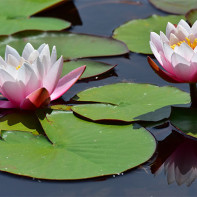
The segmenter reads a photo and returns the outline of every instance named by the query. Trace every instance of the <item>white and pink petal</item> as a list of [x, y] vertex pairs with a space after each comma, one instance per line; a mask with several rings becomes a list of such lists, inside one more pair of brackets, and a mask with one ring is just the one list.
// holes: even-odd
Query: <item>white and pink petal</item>
[[57, 99], [62, 96], [65, 92], [73, 86], [83, 73], [86, 67], [85, 65], [83, 66], [82, 66], [72, 71], [60, 79], [55, 89], [51, 95], [51, 100], [53, 100]]
[[50, 69], [46, 75], [43, 80], [43, 87], [45, 87], [48, 91], [51, 94], [54, 90], [60, 78], [62, 72], [63, 64], [63, 58], [62, 55]]
[[35, 60], [36, 62], [37, 57], [38, 59], [39, 53], [37, 50], [35, 50], [31, 53], [30, 54], [27, 60], [28, 60], [28, 62], [32, 64]]
[[175, 34], [171, 33], [170, 35], [169, 44], [171, 46], [178, 43], [180, 41]]
[[160, 32], [160, 38], [162, 43], [168, 43], [169, 45], [169, 40], [166, 36], [161, 30]]
[[186, 82], [191, 82], [192, 78], [192, 70], [190, 66], [190, 63], [184, 58], [178, 54], [177, 53], [173, 53], [172, 58], [172, 64], [174, 72], [177, 78], [182, 80]]
[[51, 56], [51, 65], [52, 65], [56, 62], [57, 58], [57, 55], [56, 46], [53, 46]]
[[22, 53], [22, 57], [27, 60], [32, 52], [34, 51], [34, 47], [29, 43], [27, 43], [24, 48], [23, 52]]
[[6, 45], [5, 56], [5, 60], [7, 63], [8, 57], [9, 53], [10, 54], [14, 56], [15, 58], [19, 60], [20, 59], [20, 55], [19, 54], [15, 49], [8, 45]]
[[3, 86], [1, 87], [2, 93], [5, 97], [15, 105], [18, 106], [20, 106], [21, 101], [25, 100], [24, 99], [25, 93], [24, 94], [25, 88], [24, 84], [22, 84], [22, 82], [13, 81], [15, 82], [7, 81], [5, 81], [7, 82], [4, 82]]
[[171, 33], [175, 34], [177, 30], [176, 29], [176, 28], [172, 23], [168, 22], [166, 29], [166, 35], [168, 39], [170, 39], [170, 35]]
[[189, 36], [189, 33], [181, 26], [177, 26], [177, 33], [175, 34], [180, 41], [186, 40], [184, 39]]
[[193, 49], [187, 44], [186, 43], [182, 43], [180, 46], [176, 46], [174, 49], [174, 52], [181, 56], [189, 62], [190, 62], [191, 58], [193, 57], [194, 53]]
[[150, 40], [156, 48], [158, 52], [162, 50], [162, 43], [159, 35], [154, 32], [151, 32], [150, 36]]
[[191, 29], [192, 33], [196, 38], [197, 36], [197, 21], [195, 21], [196, 22], [192, 25]]
[[182, 26], [188, 33], [189, 34], [191, 34], [191, 29], [187, 22], [184, 20], [182, 18], [178, 24], [178, 26]]

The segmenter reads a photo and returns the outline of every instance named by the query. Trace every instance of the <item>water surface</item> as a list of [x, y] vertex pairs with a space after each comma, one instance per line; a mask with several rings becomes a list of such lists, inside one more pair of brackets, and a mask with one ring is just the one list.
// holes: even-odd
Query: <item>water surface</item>
[[[150, 129], [158, 141], [159, 150], [151, 160], [144, 165], [120, 175], [117, 175], [94, 179], [79, 181], [50, 181], [36, 180], [29, 178], [25, 178], [4, 173], [0, 173], [1, 191], [1, 196], [58, 196], [81, 197], [85, 196], [96, 197], [106, 197], [157, 196], [196, 196], [197, 190], [197, 181], [190, 185], [189, 187], [184, 184], [180, 186], [176, 183], [168, 184], [167, 178], [163, 170], [156, 175], [152, 174], [162, 162], [173, 153], [180, 144], [185, 143], [185, 139], [173, 130], [176, 130], [171, 125], [166, 124], [162, 127]], [[71, 21], [75, 25], [68, 30], [72, 32], [91, 34], [106, 36], [111, 36], [114, 29], [129, 20], [140, 18], [145, 18], [153, 14], [166, 15], [166, 13], [158, 10], [151, 5], [146, 0], [136, 1], [132, 4], [106, 3], [112, 0], [76, 0], [73, 2], [66, 3], [38, 15], [47, 16], [54, 16]], [[172, 85], [159, 78], [150, 68], [146, 60], [146, 55], [131, 53], [127, 56], [122, 56], [110, 58], [94, 58], [97, 60], [113, 64], [119, 64], [114, 71], [106, 78], [94, 81], [78, 83], [71, 88], [63, 97], [67, 101], [78, 92], [91, 87], [120, 82], [126, 82], [149, 83], [161, 86]], [[187, 163], [187, 155], [183, 154], [179, 165], [186, 164], [185, 171], [181, 172], [186, 175], [193, 165], [195, 168], [195, 163]], [[185, 91], [189, 90], [188, 86], [184, 84], [177, 84], [175, 86]], [[152, 162], [157, 158], [157, 163]], [[197, 160], [193, 155], [193, 161]], [[161, 156], [159, 153], [163, 151]], [[195, 142], [193, 146], [195, 147]]]

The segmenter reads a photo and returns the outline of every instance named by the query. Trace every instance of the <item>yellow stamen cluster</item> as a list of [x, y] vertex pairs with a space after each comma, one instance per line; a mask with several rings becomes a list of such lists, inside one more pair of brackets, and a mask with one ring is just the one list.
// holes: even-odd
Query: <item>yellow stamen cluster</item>
[[172, 47], [173, 51], [176, 46], [179, 46], [183, 43], [187, 43], [192, 49], [196, 49], [195, 48], [197, 45], [197, 37], [192, 43], [190, 39], [186, 37], [185, 39], [187, 40], [185, 41], [186, 40], [180, 41], [176, 44], [171, 45], [171, 49]]
[[16, 68], [16, 70], [19, 70], [21, 66], [22, 65], [18, 65]]

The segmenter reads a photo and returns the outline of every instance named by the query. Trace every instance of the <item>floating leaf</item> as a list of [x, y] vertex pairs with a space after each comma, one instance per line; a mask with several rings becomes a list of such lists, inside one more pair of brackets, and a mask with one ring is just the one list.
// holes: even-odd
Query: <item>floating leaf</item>
[[65, 62], [63, 67], [62, 76], [63, 76], [67, 74], [72, 71], [72, 70], [84, 65], [86, 65], [86, 69], [84, 73], [82, 75], [80, 79], [84, 79], [94, 77], [105, 73], [108, 72], [114, 68], [115, 66], [101, 62], [94, 61], [88, 60], [75, 60], [77, 61], [73, 61]]
[[[137, 119], [145, 121], [149, 121], [149, 122], [144, 123], [146, 124], [150, 124], [151, 125], [158, 124], [158, 121], [165, 120], [162, 119], [167, 118], [170, 116], [171, 112], [171, 106], [166, 106], [161, 108], [160, 108], [154, 111], [146, 113], [146, 114], [141, 115], [137, 117], [134, 118]], [[152, 122], [150, 122], [150, 121], [154, 121], [154, 123]]]
[[0, 16], [0, 23], [2, 26], [2, 28], [0, 28], [0, 35], [9, 35], [14, 33], [17, 32], [25, 30], [42, 30], [46, 31], [51, 30], [61, 30], [70, 27], [71, 24], [69, 22], [62, 20], [54, 18], [44, 17], [40, 17], [22, 18], [24, 17], [18, 18], [7, 18], [3, 16]]
[[173, 24], [177, 24], [180, 20], [186, 18], [183, 16], [175, 16], [171, 15], [167, 16], [160, 16], [154, 15], [146, 19], [140, 19], [132, 20], [124, 24], [116, 29], [115, 30], [113, 34], [113, 37], [126, 43], [129, 49], [133, 52], [148, 54], [151, 54], [152, 52], [150, 48], [149, 42], [150, 40], [150, 32], [155, 32], [159, 34], [160, 31], [165, 32], [167, 23], [170, 22]]
[[[152, 85], [146, 84], [124, 83], [116, 83], [118, 84], [107, 85], [100, 87], [91, 88], [81, 92], [77, 96], [79, 101], [102, 102], [98, 104], [84, 104], [71, 107], [74, 112], [87, 118], [95, 121], [108, 119], [125, 121], [144, 120], [143, 116], [140, 118], [139, 116], [152, 112], [165, 106], [190, 102], [190, 98], [188, 93], [180, 91], [180, 90], [173, 87], [160, 87]], [[148, 117], [145, 117], [145, 120], [148, 120]], [[150, 115], [149, 121], [151, 121], [151, 117]], [[163, 118], [168, 118], [164, 116]]]
[[31, 32], [33, 35], [25, 36], [21, 34], [14, 36], [10, 36], [7, 38], [2, 38], [0, 45], [0, 56], [4, 56], [5, 47], [7, 43], [8, 44], [13, 47], [18, 49], [16, 50], [21, 53], [26, 43], [30, 42], [35, 48], [40, 46], [43, 43], [47, 43], [52, 46], [54, 45], [57, 47], [59, 55], [63, 55], [65, 59], [69, 59], [86, 57], [109, 56], [120, 55], [128, 53], [128, 49], [123, 43], [113, 39], [104, 37], [94, 36], [81, 34], [65, 33], [38, 33], [34, 34], [36, 32]]
[[155, 7], [159, 9], [170, 13], [179, 14], [184, 14], [190, 10], [192, 9], [197, 8], [197, 4], [196, 0], [191, 0], [187, 1], [183, 0], [149, 0]]
[[0, 35], [9, 35], [19, 31], [28, 30], [45, 30], [43, 31], [52, 30], [61, 30], [70, 27], [71, 24], [69, 22], [55, 18], [44, 17], [29, 17], [33, 14], [49, 7], [63, 1], [57, 0], [44, 0], [46, 1], [38, 0], [16, 0], [8, 0], [4, 1], [0, 1], [0, 11], [1, 9], [0, 18], [0, 22], [1, 26], [0, 31]]
[[138, 129], [134, 129], [132, 125], [121, 126], [97, 124], [81, 120], [74, 116], [72, 112], [58, 111], [53, 111], [48, 117], [41, 121], [47, 135], [53, 144], [52, 144], [43, 136], [35, 136], [30, 133], [9, 131], [2, 133], [2, 140], [0, 140], [0, 170], [16, 174], [28, 176], [43, 179], [67, 180], [76, 179], [89, 178], [93, 177], [120, 173], [126, 170], [134, 167], [148, 160], [154, 153], [156, 146], [153, 136], [143, 128]]
[[0, 8], [1, 12], [0, 15], [4, 16], [8, 16], [13, 18], [17, 16], [17, 17], [24, 16], [30, 16], [38, 12], [55, 5], [55, 4], [63, 2], [62, 0], [24, 0], [8, 0], [4, 1], [0, 1]]
[[193, 9], [189, 11], [185, 16], [188, 22], [192, 25], [194, 24], [194, 23], [197, 19], [197, 9]]
[[33, 112], [23, 111], [16, 111], [18, 112], [9, 113], [1, 118], [0, 119], [0, 130], [6, 130], [23, 131], [27, 131], [32, 133], [36, 135], [40, 133], [43, 133], [43, 130], [37, 117]]
[[197, 121], [196, 116], [197, 118], [197, 109], [188, 108], [184, 108], [174, 107], [173, 106], [170, 118], [171, 123], [180, 130], [184, 133], [190, 136], [197, 138]]

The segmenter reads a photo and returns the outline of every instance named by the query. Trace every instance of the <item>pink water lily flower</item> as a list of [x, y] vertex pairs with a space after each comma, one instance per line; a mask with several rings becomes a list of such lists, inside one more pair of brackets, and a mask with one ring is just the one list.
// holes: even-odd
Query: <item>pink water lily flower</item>
[[167, 24], [166, 31], [166, 35], [161, 31], [159, 36], [157, 33], [151, 32], [150, 41], [150, 46], [154, 55], [164, 70], [160, 69], [152, 59], [148, 56], [148, 61], [150, 65], [157, 74], [165, 80], [169, 82], [178, 83], [197, 83], [197, 20], [191, 28], [184, 20], [180, 20], [177, 26], [170, 23]]
[[49, 104], [51, 100], [52, 101], [62, 96], [79, 78], [85, 70], [85, 66], [80, 67], [74, 70], [68, 74], [61, 78], [60, 78], [62, 71], [63, 63], [63, 59], [62, 55], [57, 61], [56, 47], [54, 46], [51, 53], [47, 44], [42, 44], [36, 51], [30, 43], [27, 43], [20, 57], [19, 53], [15, 49], [7, 45], [5, 53], [5, 60], [0, 56], [0, 91], [4, 97], [9, 100], [0, 100], [0, 108], [18, 108], [30, 110]]

